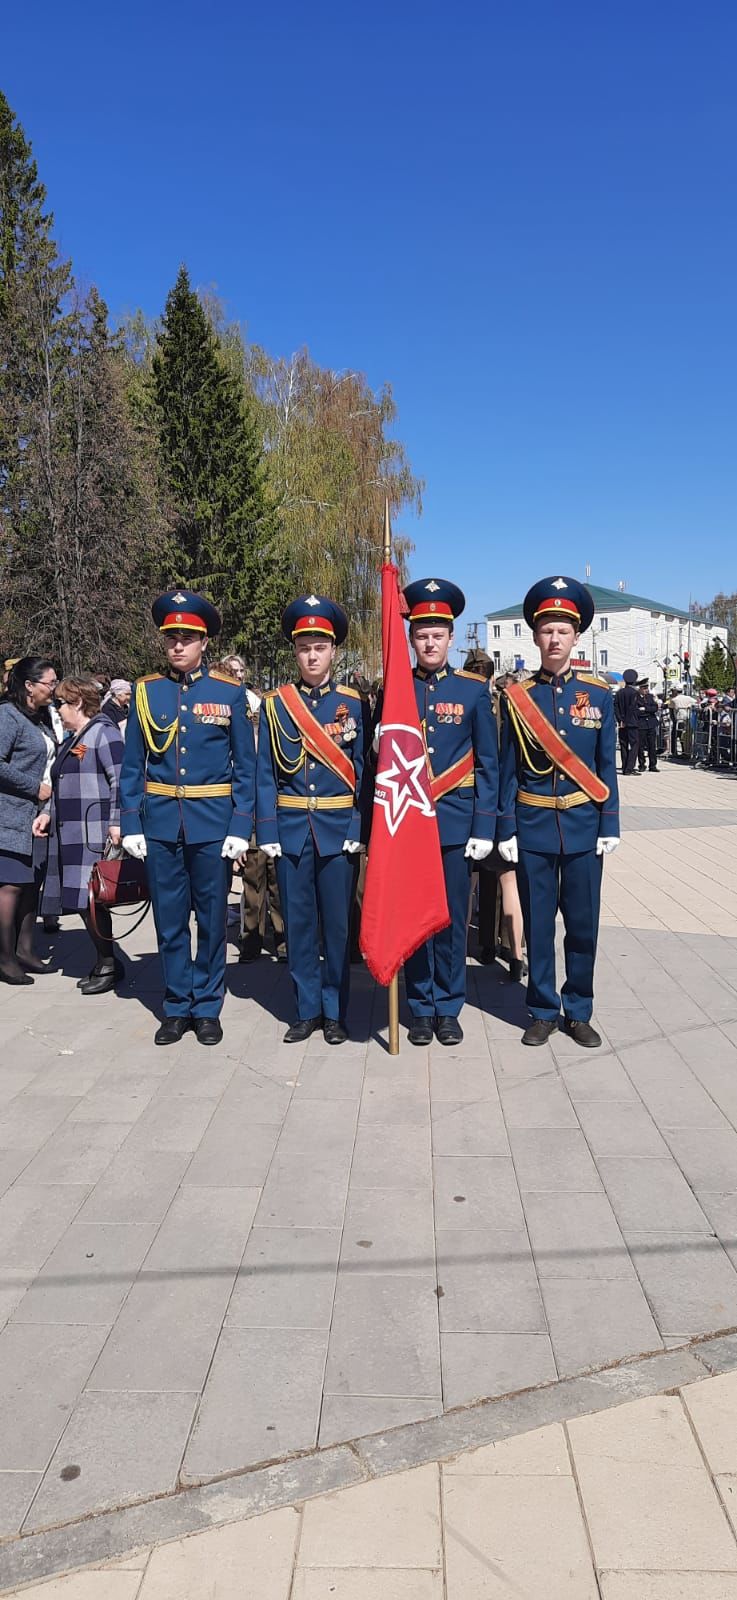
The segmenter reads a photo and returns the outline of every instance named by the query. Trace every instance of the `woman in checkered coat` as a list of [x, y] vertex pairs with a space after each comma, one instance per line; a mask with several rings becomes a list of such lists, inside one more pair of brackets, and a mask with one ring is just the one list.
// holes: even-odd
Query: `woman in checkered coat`
[[84, 995], [107, 993], [123, 975], [123, 965], [115, 958], [110, 910], [99, 906], [96, 913], [98, 932], [91, 925], [88, 908], [88, 887], [92, 865], [101, 858], [108, 837], [116, 844], [120, 839], [118, 785], [125, 744], [116, 725], [100, 709], [100, 691], [90, 680], [69, 677], [59, 683], [55, 700], [67, 735], [50, 772], [53, 789], [50, 810], [37, 817], [33, 831], [49, 833], [49, 855], [41, 908], [43, 915], [80, 913], [95, 948], [96, 961], [88, 978], [78, 985]]

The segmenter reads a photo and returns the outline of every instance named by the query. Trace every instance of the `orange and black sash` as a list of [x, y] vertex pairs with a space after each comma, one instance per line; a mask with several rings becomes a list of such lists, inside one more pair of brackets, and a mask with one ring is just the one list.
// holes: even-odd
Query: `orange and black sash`
[[437, 801], [449, 793], [462, 786], [466, 786], [474, 771], [474, 759], [473, 752], [471, 748], [468, 752], [443, 773], [435, 776], [430, 768], [431, 792], [433, 801]]
[[325, 765], [355, 793], [356, 784], [355, 770], [352, 763], [341, 748], [337, 746], [305, 704], [296, 685], [290, 684], [279, 688], [276, 693], [300, 732], [305, 750]]
[[557, 769], [573, 782], [594, 802], [602, 805], [609, 797], [609, 788], [566, 744], [539, 708], [522, 682], [506, 685], [503, 691], [524, 728], [537, 742]]

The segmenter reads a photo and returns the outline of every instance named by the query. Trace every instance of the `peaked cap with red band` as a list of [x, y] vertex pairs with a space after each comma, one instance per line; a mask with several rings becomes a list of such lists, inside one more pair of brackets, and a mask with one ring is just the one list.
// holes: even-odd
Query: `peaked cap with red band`
[[296, 641], [307, 636], [326, 637], [337, 645], [343, 644], [348, 631], [348, 618], [340, 606], [326, 597], [313, 594], [299, 597], [286, 607], [281, 620], [282, 631], [287, 639]]
[[151, 611], [154, 622], [160, 631], [166, 632], [178, 629], [186, 629], [212, 637], [220, 632], [222, 624], [220, 615], [216, 608], [202, 596], [183, 588], [177, 588], [158, 597], [152, 604]]
[[532, 630], [538, 622], [555, 619], [570, 622], [580, 634], [589, 628], [595, 613], [594, 603], [587, 588], [572, 578], [558, 576], [542, 579], [530, 588], [523, 603], [523, 614], [528, 625]]
[[445, 623], [452, 629], [455, 618], [461, 614], [465, 606], [465, 597], [461, 589], [447, 580], [432, 578], [412, 581], [403, 591], [408, 608], [407, 620], [411, 623]]

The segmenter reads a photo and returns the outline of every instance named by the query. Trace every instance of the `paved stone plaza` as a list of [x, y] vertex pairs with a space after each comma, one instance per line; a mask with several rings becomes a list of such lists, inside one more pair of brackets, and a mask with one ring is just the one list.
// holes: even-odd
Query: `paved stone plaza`
[[[625, 844], [606, 864], [596, 1013], [605, 1046], [586, 1053], [561, 1034], [537, 1052], [520, 1047], [524, 994], [505, 980], [505, 968], [472, 967], [463, 1047], [385, 1053], [384, 1002], [362, 969], [355, 972], [351, 1044], [329, 1051], [318, 1034], [303, 1047], [280, 1044], [292, 1004], [283, 967], [232, 967], [223, 1046], [205, 1052], [192, 1036], [167, 1051], [152, 1046], [160, 985], [149, 920], [135, 937], [121, 994], [82, 1000], [74, 983], [87, 965], [86, 938], [72, 928], [54, 943], [60, 969], [0, 998], [0, 1497], [1, 1535], [34, 1532], [256, 1465], [434, 1417], [472, 1401], [540, 1385], [737, 1326], [737, 780], [666, 764], [661, 773], [623, 780]], [[404, 1600], [443, 1590], [397, 1588]], [[328, 1594], [306, 1580], [295, 1597]]]
[[528, 1429], [524, 1433], [246, 1519], [229, 1519], [187, 1537], [170, 1540], [20, 1591], [26, 1600], [737, 1600], [737, 1373], [731, 1372], [595, 1413]]

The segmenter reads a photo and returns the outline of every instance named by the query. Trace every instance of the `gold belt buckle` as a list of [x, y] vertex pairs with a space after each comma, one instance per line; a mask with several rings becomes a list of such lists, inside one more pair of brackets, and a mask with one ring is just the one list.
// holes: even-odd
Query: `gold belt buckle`
[[313, 796], [308, 796], [308, 809], [312, 811], [317, 810], [317, 797]]
[[185, 786], [181, 785], [175, 785], [175, 798], [182, 800], [185, 796]]

